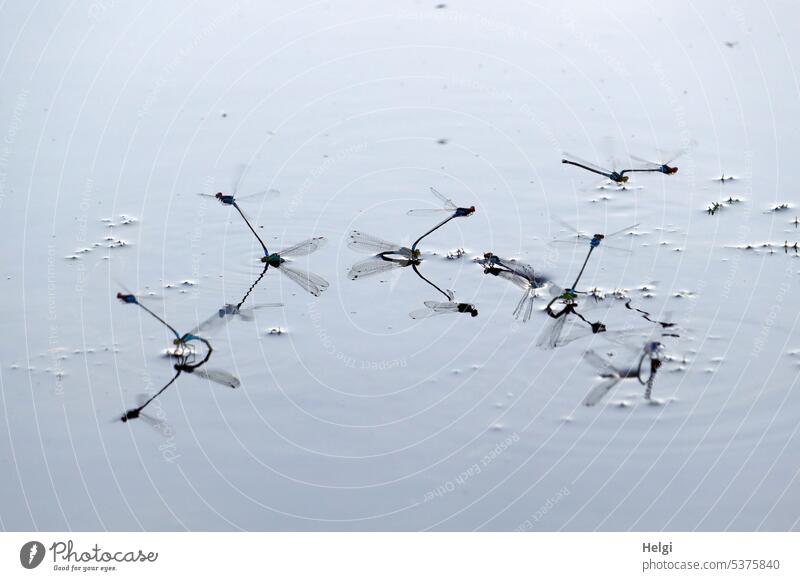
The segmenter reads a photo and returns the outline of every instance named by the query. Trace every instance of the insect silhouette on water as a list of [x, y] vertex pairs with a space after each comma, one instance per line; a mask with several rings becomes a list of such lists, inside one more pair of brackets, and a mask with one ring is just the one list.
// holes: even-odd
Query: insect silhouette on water
[[[564, 289], [552, 284], [549, 289], [553, 298], [545, 308], [545, 312], [551, 319], [542, 331], [537, 341], [537, 345], [542, 349], [548, 350], [557, 348], [582, 337], [587, 336], [589, 330], [594, 334], [606, 332], [606, 327], [604, 323], [599, 321], [593, 322], [588, 320], [578, 309], [577, 297], [579, 293], [573, 289]], [[569, 333], [565, 333], [565, 327], [570, 316], [574, 316], [578, 320], [585, 324], [588, 328], [570, 329]], [[556, 312], [552, 307], [557, 301], [561, 301], [562, 308]]]
[[478, 316], [478, 311], [474, 304], [468, 303], [457, 303], [452, 296], [450, 301], [441, 302], [433, 301], [425, 301], [424, 304], [426, 308], [413, 311], [409, 314], [412, 319], [420, 319], [445, 314], [469, 314], [473, 317]]
[[[216, 316], [223, 320], [227, 319], [216, 314], [188, 332], [181, 335], [166, 321], [140, 302], [139, 298], [133, 294], [119, 292], [116, 297], [123, 303], [137, 305], [171, 331], [175, 336], [173, 343], [175, 347], [171, 354], [178, 360], [173, 367], [176, 373], [164, 386], [140, 405], [127, 411], [120, 419], [124, 422], [138, 418], [141, 411], [175, 382], [182, 373], [188, 373], [228, 387], [235, 388], [240, 385], [239, 380], [234, 376], [224, 371], [203, 368], [210, 358], [213, 350], [209, 341], [198, 334], [204, 327], [207, 331], [212, 325]], [[205, 355], [198, 360], [196, 351], [194, 347], [194, 343], [201, 343], [205, 348]]]
[[447, 198], [431, 186], [430, 190], [432, 194], [440, 200], [444, 207], [435, 209], [419, 209], [409, 210], [407, 213], [412, 216], [422, 216], [441, 215], [442, 213], [449, 214], [445, 219], [422, 235], [412, 244], [411, 250], [415, 252], [420, 241], [455, 218], [462, 217], [469, 217], [476, 211], [475, 206], [465, 207], [459, 207], [451, 200]]
[[547, 278], [536, 274], [532, 266], [512, 259], [503, 259], [488, 251], [478, 262], [484, 266], [484, 274], [496, 276], [505, 279], [523, 290], [523, 294], [513, 312], [514, 319], [520, 319], [524, 322], [529, 321], [532, 315], [537, 290], [549, 282]]
[[265, 268], [273, 267], [314, 296], [318, 296], [329, 287], [329, 283], [319, 275], [309, 272], [302, 272], [290, 266], [289, 258], [308, 255], [316, 251], [328, 241], [323, 237], [315, 237], [299, 243], [275, 253], [269, 254], [261, 258], [261, 262], [265, 264]]
[[628, 379], [636, 379], [641, 385], [645, 386], [644, 399], [648, 401], [652, 401], [652, 392], [656, 375], [663, 363], [663, 344], [657, 341], [647, 341], [642, 349], [637, 364], [630, 367], [617, 367], [593, 351], [587, 351], [584, 355], [584, 359], [593, 366], [604, 381], [591, 389], [585, 398], [583, 404], [589, 407], [596, 405], [603, 399], [610, 390], [622, 381]]
[[445, 302], [429, 301], [424, 301], [425, 309], [415, 310], [410, 313], [410, 317], [414, 319], [426, 318], [431, 316], [443, 314], [467, 313], [474, 317], [478, 316], [478, 311], [474, 304], [468, 303], [459, 303], [454, 300], [454, 293], [451, 289], [444, 290], [422, 274], [419, 269], [419, 264], [412, 264], [412, 268], [416, 275], [444, 296]]
[[348, 246], [355, 251], [372, 255], [372, 256], [353, 265], [348, 272], [348, 277], [353, 281], [397, 269], [419, 264], [422, 260], [420, 251], [387, 241], [358, 230], [352, 230], [348, 237]]

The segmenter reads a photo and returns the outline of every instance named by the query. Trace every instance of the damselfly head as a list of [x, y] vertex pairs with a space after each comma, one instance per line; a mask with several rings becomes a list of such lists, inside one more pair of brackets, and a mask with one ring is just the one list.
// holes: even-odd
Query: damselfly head
[[616, 180], [620, 183], [627, 183], [629, 179], [629, 176], [626, 176], [624, 175], [619, 177], [621, 178], [618, 180]]
[[478, 311], [473, 304], [466, 303], [460, 303], [458, 306], [458, 311], [464, 313], [470, 313], [471, 316], [474, 317], [478, 316]]
[[665, 165], [663, 166], [663, 170], [665, 174], [673, 174], [678, 172], [678, 167], [677, 167]]
[[217, 192], [215, 195], [215, 196], [218, 200], [222, 200], [224, 196], [225, 195], [221, 192]]
[[120, 292], [118, 292], [116, 296], [118, 299], [125, 303], [136, 303], [137, 301], [136, 297], [134, 295], [130, 294], [124, 294]]
[[140, 414], [140, 410], [138, 409], [133, 409], [128, 411], [121, 418], [121, 422], [125, 423], [129, 420], [138, 418]]
[[663, 348], [662, 342], [655, 341], [651, 341], [646, 344], [644, 348], [645, 353], [649, 354], [654, 359], [658, 357], [659, 353]]
[[599, 333], [606, 332], [607, 329], [604, 323], [600, 322], [593, 322], [595, 323], [591, 323], [592, 332], [595, 334]]

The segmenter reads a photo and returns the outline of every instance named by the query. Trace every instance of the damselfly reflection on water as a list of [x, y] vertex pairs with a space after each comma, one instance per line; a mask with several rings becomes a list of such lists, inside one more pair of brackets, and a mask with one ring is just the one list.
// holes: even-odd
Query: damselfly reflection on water
[[663, 344], [657, 341], [647, 341], [641, 351], [637, 363], [629, 367], [617, 367], [610, 362], [593, 351], [587, 351], [584, 355], [584, 360], [594, 367], [604, 381], [592, 388], [585, 398], [583, 404], [590, 407], [600, 402], [612, 388], [625, 379], [636, 379], [641, 385], [645, 386], [644, 399], [652, 402], [652, 392], [656, 375], [663, 363]]
[[[600, 321], [590, 322], [578, 309], [577, 297], [579, 293], [572, 289], [564, 289], [552, 284], [549, 289], [553, 298], [545, 308], [545, 312], [550, 318], [537, 340], [537, 346], [545, 350], [555, 349], [580, 338], [593, 334], [606, 332], [606, 325]], [[553, 310], [553, 306], [557, 301], [561, 301], [563, 307], [557, 311]], [[571, 316], [582, 323], [582, 325], [570, 320]], [[572, 323], [565, 333], [568, 320]], [[585, 311], [582, 306], [581, 311]]]
[[[229, 373], [219, 370], [201, 369], [210, 359], [213, 349], [209, 341], [198, 334], [203, 327], [210, 321], [217, 315], [181, 336], [172, 326], [146, 306], [133, 294], [119, 292], [116, 297], [125, 304], [134, 304], [138, 306], [171, 331], [175, 336], [173, 349], [171, 355], [177, 359], [177, 363], [173, 366], [176, 372], [172, 378], [150, 398], [142, 404], [127, 411], [120, 419], [124, 422], [139, 417], [140, 412], [177, 380], [182, 373], [188, 373], [226, 386], [235, 388], [239, 386], [239, 380]], [[205, 355], [198, 360], [198, 356], [194, 346], [197, 342], [205, 347]], [[228, 319], [224, 317], [220, 318], [224, 321]]]
[[468, 313], [475, 318], [478, 314], [477, 308], [472, 303], [457, 303], [454, 299], [454, 291], [449, 289], [444, 290], [422, 274], [419, 269], [419, 264], [413, 264], [412, 269], [419, 278], [443, 295], [446, 300], [445, 302], [427, 301], [424, 302], [426, 309], [417, 310], [410, 312], [410, 317], [414, 319], [426, 318], [435, 315], [451, 313]]
[[469, 314], [473, 317], [478, 316], [478, 311], [474, 304], [466, 303], [458, 303], [452, 300], [446, 302], [428, 301], [423, 302], [426, 308], [413, 311], [409, 314], [412, 319], [417, 319], [428, 318], [434, 316], [446, 314]]

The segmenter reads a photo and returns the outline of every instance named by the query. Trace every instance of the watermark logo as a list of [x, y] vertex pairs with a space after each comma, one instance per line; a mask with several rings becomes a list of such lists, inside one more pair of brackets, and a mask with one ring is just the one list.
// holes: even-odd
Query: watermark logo
[[40, 565], [45, 556], [45, 547], [41, 542], [35, 541], [29, 541], [23, 545], [20, 551], [20, 561], [23, 567], [27, 569], [33, 569]]

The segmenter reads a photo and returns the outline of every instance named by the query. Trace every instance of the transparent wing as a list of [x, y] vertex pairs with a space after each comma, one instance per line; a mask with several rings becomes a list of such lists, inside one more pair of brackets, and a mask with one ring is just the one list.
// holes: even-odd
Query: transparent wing
[[278, 256], [289, 257], [295, 257], [308, 255], [316, 251], [324, 245], [328, 241], [323, 237], [314, 237], [316, 238], [309, 239], [284, 249], [278, 252]]
[[283, 263], [277, 269], [308, 292], [314, 296], [318, 296], [329, 287], [329, 283], [320, 276], [310, 272], [301, 272]]
[[634, 230], [641, 225], [638, 223], [631, 226], [621, 229], [610, 234], [605, 235], [605, 239], [615, 237], [632, 232]]
[[198, 335], [201, 333], [207, 333], [218, 329], [222, 327], [236, 315], [237, 312], [234, 305], [225, 305], [216, 311], [209, 317], [190, 330], [187, 334], [192, 335]]
[[[589, 246], [590, 237], [585, 237], [581, 238], [575, 238], [549, 241], [549, 244], [572, 249], [585, 248]], [[599, 246], [606, 250], [616, 253], [623, 253], [628, 254], [632, 253], [632, 250], [612, 245], [608, 245], [602, 242], [601, 242]]]
[[502, 278], [523, 289], [527, 291], [527, 290], [531, 288], [531, 284], [529, 280], [510, 271], [502, 271], [497, 274], [498, 277]]
[[355, 280], [389, 271], [396, 268], [400, 268], [409, 265], [399, 261], [387, 260], [377, 257], [372, 257], [354, 264], [348, 272], [348, 278]]
[[221, 370], [200, 368], [193, 371], [191, 374], [208, 380], [230, 388], [236, 388], [240, 386], [240, 380], [231, 374]]
[[516, 274], [523, 277], [533, 283], [536, 279], [534, 268], [526, 263], [519, 262], [515, 260], [505, 260], [500, 264]]
[[613, 376], [605, 380], [591, 389], [584, 399], [583, 404], [584, 406], [591, 407], [599, 403], [613, 387], [617, 385], [622, 379], [618, 376]]
[[243, 195], [237, 195], [236, 197], [237, 201], [252, 200], [262, 197], [266, 197], [267, 196], [271, 197], [280, 195], [278, 189], [269, 188], [267, 189], [261, 190], [253, 192]]
[[216, 195], [214, 194], [201, 193], [197, 193], [197, 195], [204, 197], [209, 198], [216, 200]]
[[232, 185], [231, 193], [235, 196], [243, 180], [248, 167], [245, 163], [239, 163], [235, 168], [232, 178]]
[[523, 294], [514, 311], [513, 314], [516, 319], [522, 319], [523, 322], [528, 322], [532, 316], [534, 297], [531, 290], [527, 289]]
[[242, 319], [246, 321], [253, 321], [254, 319], [255, 311], [266, 308], [273, 308], [284, 307], [283, 303], [261, 303], [251, 307], [239, 309], [238, 316]]
[[568, 153], [564, 152], [563, 157], [566, 161], [576, 163], [582, 165], [591, 170], [604, 175], [608, 175], [612, 173], [610, 170], [587, 161], [579, 157], [572, 155]]
[[583, 356], [584, 361], [590, 365], [596, 370], [598, 374], [618, 374], [617, 369], [608, 361], [593, 351], [589, 350], [584, 353]]
[[458, 307], [457, 303], [447, 303], [432, 301], [424, 301], [426, 308], [413, 311], [408, 315], [413, 319], [421, 319], [443, 314], [458, 312]]
[[432, 310], [435, 312], [439, 313], [458, 312], [458, 304], [454, 302], [445, 302], [429, 301], [425, 301], [424, 303], [428, 309]]
[[644, 169], [654, 171], [659, 171], [662, 165], [633, 155], [630, 155], [631, 160], [635, 161], [640, 166], [635, 169]]
[[400, 250], [401, 246], [384, 240], [357, 230], [350, 231], [348, 239], [348, 246], [353, 249], [361, 252], [372, 253], [395, 252]]
[[451, 213], [455, 210], [439, 208], [434, 209], [415, 209], [407, 211], [407, 215], [412, 216], [420, 217], [435, 216], [440, 216], [444, 213]]
[[566, 316], [562, 316], [557, 319], [550, 319], [545, 326], [537, 339], [536, 345], [543, 350], [552, 350], [559, 346], [559, 342], [566, 322]]
[[455, 203], [451, 200], [439, 192], [439, 191], [432, 187], [430, 187], [431, 193], [443, 204], [445, 209], [450, 210], [455, 210], [457, 207]]

